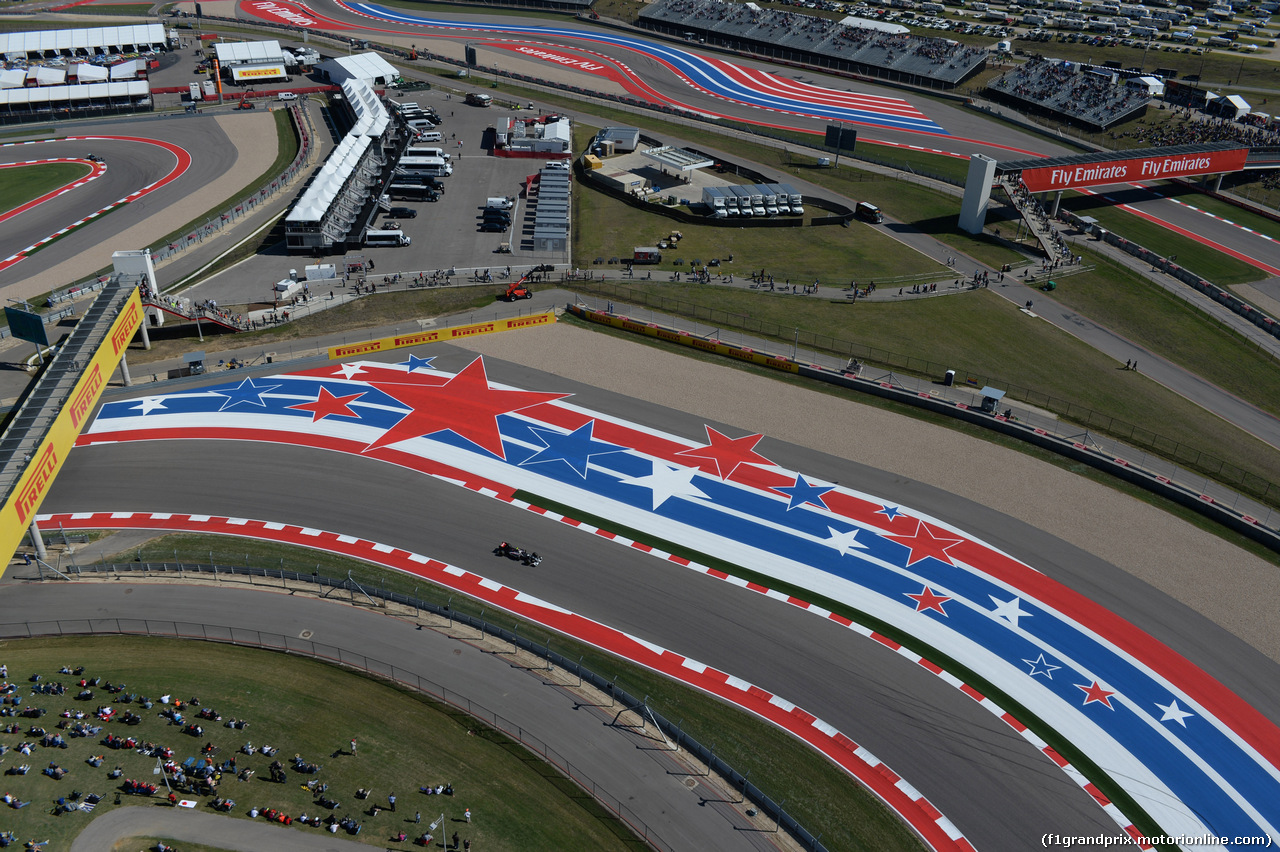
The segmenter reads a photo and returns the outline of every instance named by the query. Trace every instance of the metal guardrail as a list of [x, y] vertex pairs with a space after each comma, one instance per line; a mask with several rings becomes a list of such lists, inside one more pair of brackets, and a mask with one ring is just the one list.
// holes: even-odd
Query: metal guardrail
[[[28, 622], [0, 625], [0, 639], [104, 633], [191, 638], [265, 648], [327, 660], [414, 688], [460, 709], [529, 747], [573, 780], [659, 852], [673, 848], [618, 798], [608, 793], [558, 753], [513, 722], [424, 677], [397, 666], [337, 647], [283, 635], [221, 626], [143, 619], [105, 619], [101, 620]], [[821, 842], [753, 783], [724, 760], [649, 706], [647, 697], [639, 698], [618, 687], [616, 682], [543, 645], [474, 616], [404, 594], [362, 585], [348, 578], [339, 579], [303, 573], [246, 566], [230, 566], [139, 562], [62, 567], [71, 574], [151, 574], [207, 577], [225, 575], [255, 577], [315, 585], [318, 589], [341, 590], [384, 602], [413, 608], [472, 627], [543, 659], [611, 696], [625, 709], [637, 711], [654, 722], [674, 745], [685, 749], [726, 780], [810, 852], [828, 852]]]

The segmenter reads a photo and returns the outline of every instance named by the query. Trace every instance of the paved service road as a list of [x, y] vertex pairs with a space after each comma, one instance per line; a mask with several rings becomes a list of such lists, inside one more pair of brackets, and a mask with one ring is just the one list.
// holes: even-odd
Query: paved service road
[[[44, 511], [168, 511], [246, 517], [317, 527], [394, 545], [467, 568], [741, 677], [800, 705], [843, 731], [901, 773], [957, 824], [978, 849], [1015, 849], [1047, 830], [1090, 835], [1116, 828], [1091, 799], [999, 720], [931, 675], [878, 645], [810, 615], [444, 483], [363, 459], [281, 445], [223, 442], [168, 441], [94, 446], [73, 452], [44, 506]], [[1209, 671], [1271, 718], [1280, 718], [1280, 683], [1274, 663], [1212, 623], [1111, 565], [1009, 517], [900, 476], [765, 438], [757, 450], [791, 470], [823, 470], [826, 477], [905, 504], [977, 534], [1121, 615]], [[703, 420], [488, 358], [490, 379], [523, 387], [571, 391], [590, 408], [690, 437], [703, 435]], [[528, 542], [547, 557], [541, 570], [531, 573], [490, 555], [492, 538]], [[472, 355], [441, 347], [431, 349], [440, 369], [458, 370]], [[199, 471], [199, 489], [175, 482], [167, 470]]]

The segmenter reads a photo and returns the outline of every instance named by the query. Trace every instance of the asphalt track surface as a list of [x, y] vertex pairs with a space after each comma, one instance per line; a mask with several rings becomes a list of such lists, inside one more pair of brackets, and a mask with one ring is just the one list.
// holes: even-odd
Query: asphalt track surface
[[[236, 442], [161, 441], [80, 447], [70, 456], [42, 511], [158, 511], [247, 517], [326, 529], [405, 548], [482, 574], [755, 683], [829, 722], [899, 771], [959, 827], [978, 849], [1025, 849], [1047, 831], [1075, 834], [1115, 833], [1116, 827], [1085, 793], [1013, 731], [958, 692], [884, 648], [771, 600], [616, 547], [490, 499], [376, 462], [302, 448]], [[918, 482], [766, 438], [757, 450], [793, 470], [822, 470], [825, 477], [900, 502], [968, 530], [1114, 611], [1212, 674], [1272, 720], [1280, 718], [1280, 683], [1275, 664], [1223, 630], [1124, 572], [1025, 524]], [[593, 409], [690, 437], [703, 434], [703, 421], [669, 409], [655, 408], [556, 377], [554, 384]], [[489, 556], [493, 538], [532, 542], [548, 557], [542, 570], [530, 573]], [[489, 360], [491, 378], [522, 387], [546, 387], [549, 377], [519, 365]], [[433, 350], [442, 369], [459, 369], [472, 356], [444, 348]], [[174, 478], [174, 470], [198, 471], [198, 489]]]
[[[0, 272], [0, 290], [87, 252], [102, 255], [93, 268], [110, 265], [110, 251], [141, 248], [135, 245], [119, 246], [117, 237], [141, 221], [167, 209], [227, 172], [234, 164], [238, 153], [212, 117], [185, 116], [67, 126], [69, 134], [77, 136], [136, 136], [178, 145], [193, 156], [189, 168], [175, 180], [58, 239], [14, 266]], [[0, 259], [9, 256], [168, 175], [177, 164], [174, 154], [158, 145], [141, 142], [96, 139], [68, 141], [61, 140], [0, 147], [0, 163], [59, 157], [82, 157], [93, 152], [105, 160], [108, 168], [101, 177], [7, 221], [0, 230]], [[154, 234], [156, 241], [167, 234], [168, 230]], [[222, 199], [209, 199], [211, 205]]]

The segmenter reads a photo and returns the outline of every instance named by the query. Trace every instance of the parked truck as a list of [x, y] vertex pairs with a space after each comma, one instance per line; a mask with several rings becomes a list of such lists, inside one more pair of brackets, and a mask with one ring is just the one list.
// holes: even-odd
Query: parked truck
[[212, 80], [205, 80], [203, 83], [203, 92], [205, 99], [213, 99], [217, 97], [217, 92], [215, 84]]
[[724, 218], [728, 216], [725, 206], [725, 200], [722, 187], [712, 186], [702, 188], [702, 204], [708, 208], [709, 215], [715, 218]]
[[189, 98], [193, 103], [202, 101], [202, 97], [200, 84], [195, 82], [189, 83]]
[[635, 247], [633, 253], [632, 264], [659, 264], [662, 259], [662, 255], [660, 251], [657, 247]]

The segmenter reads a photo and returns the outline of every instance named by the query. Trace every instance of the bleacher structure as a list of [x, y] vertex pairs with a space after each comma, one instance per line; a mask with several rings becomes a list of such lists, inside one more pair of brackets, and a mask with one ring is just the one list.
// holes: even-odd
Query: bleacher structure
[[299, 197], [285, 219], [287, 248], [292, 253], [325, 254], [344, 247], [362, 245], [364, 231], [374, 212], [385, 172], [389, 168], [392, 121], [375, 91], [361, 80], [349, 79], [342, 83], [344, 101], [352, 112], [353, 124]]
[[889, 33], [781, 9], [764, 9], [752, 3], [734, 3], [721, 0], [657, 0], [640, 11], [639, 25], [680, 37], [696, 36], [712, 44], [733, 50], [923, 86], [954, 87], [985, 67], [988, 52], [944, 39]]
[[1101, 131], [1144, 114], [1152, 99], [1148, 90], [1128, 86], [1115, 74], [1087, 68], [1073, 62], [1034, 57], [1027, 62], [990, 81], [987, 87], [994, 97], [1026, 110], [1067, 120], [1095, 131]]

